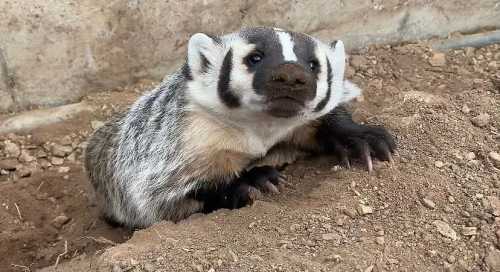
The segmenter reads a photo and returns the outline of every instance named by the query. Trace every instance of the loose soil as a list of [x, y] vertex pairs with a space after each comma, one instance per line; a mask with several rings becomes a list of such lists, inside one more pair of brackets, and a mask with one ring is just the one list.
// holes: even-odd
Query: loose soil
[[[122, 110], [144, 91], [151, 88], [154, 83], [145, 82], [119, 89], [96, 93], [85, 98], [97, 110], [68, 121], [34, 130], [26, 134], [12, 134], [0, 136], [0, 234], [0, 271], [27, 271], [47, 267], [44, 271], [52, 271], [56, 263], [58, 271], [366, 271], [497, 271], [500, 267], [500, 164], [493, 152], [500, 153], [500, 45], [477, 49], [454, 50], [443, 55], [433, 52], [423, 44], [373, 47], [351, 55], [348, 77], [363, 88], [364, 96], [353, 103], [355, 119], [361, 122], [384, 125], [397, 137], [399, 148], [394, 165], [376, 162], [374, 173], [368, 173], [362, 164], [354, 164], [353, 169], [342, 169], [332, 157], [310, 158], [289, 166], [284, 172], [289, 183], [280, 195], [266, 197], [252, 206], [237, 210], [223, 210], [207, 215], [196, 215], [177, 224], [162, 222], [148, 229], [132, 233], [126, 230], [109, 226], [101, 220], [93, 198], [90, 185], [82, 168], [81, 151], [90, 132], [117, 111]], [[20, 155], [12, 144], [24, 153]]]

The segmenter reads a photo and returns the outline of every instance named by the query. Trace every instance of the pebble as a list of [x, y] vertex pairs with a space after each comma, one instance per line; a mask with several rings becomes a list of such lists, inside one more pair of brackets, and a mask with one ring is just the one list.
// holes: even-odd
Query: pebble
[[93, 120], [92, 119], [91, 124], [92, 129], [96, 130], [103, 126], [104, 124], [104, 122], [97, 120]]
[[346, 208], [342, 210], [343, 213], [351, 218], [355, 218], [357, 214], [356, 212], [357, 211], [352, 208]]
[[500, 271], [500, 251], [498, 250], [491, 250], [488, 255], [485, 259], [485, 263], [490, 270], [491, 271]]
[[357, 208], [357, 210], [360, 215], [365, 215], [374, 213], [373, 212], [373, 208], [369, 206], [361, 204], [359, 204]]
[[59, 173], [68, 173], [70, 171], [70, 167], [62, 166], [64, 167], [59, 167], [57, 171]]
[[430, 65], [436, 67], [442, 66], [446, 65], [446, 58], [444, 53], [434, 53], [432, 57], [429, 60]]
[[364, 271], [365, 272], [372, 272], [374, 269], [374, 265], [371, 265], [367, 267]]
[[488, 125], [490, 120], [490, 115], [486, 113], [482, 113], [472, 118], [471, 119], [472, 124], [478, 127], [484, 127]]
[[57, 144], [55, 144], [51, 146], [51, 153], [55, 156], [60, 157], [64, 157], [70, 154], [73, 150], [74, 149], [70, 146], [64, 146]]
[[329, 241], [332, 240], [340, 240], [341, 237], [338, 234], [334, 233], [325, 233], [327, 234], [322, 234], [322, 239], [325, 240]]
[[64, 159], [62, 158], [56, 157], [52, 157], [50, 163], [53, 165], [62, 165], [64, 163]]
[[112, 272], [121, 272], [123, 271], [121, 267], [119, 266], [121, 265], [115, 264], [114, 264], [112, 268]]
[[144, 270], [148, 272], [152, 272], [156, 271], [156, 269], [155, 265], [154, 265], [150, 263], [145, 263], [144, 266]]
[[14, 159], [2, 159], [4, 160], [0, 160], [0, 169], [11, 171], [12, 171], [16, 170], [18, 163], [18, 161]]
[[334, 219], [335, 224], [338, 226], [343, 226], [345, 224], [346, 216], [342, 215], [338, 215], [340, 216], [336, 216]]
[[442, 168], [444, 165], [445, 164], [441, 161], [435, 161], [435, 166], [438, 168]]
[[432, 200], [425, 198], [423, 198], [422, 201], [423, 205], [428, 208], [431, 209], [435, 209], [436, 205]]
[[495, 167], [500, 168], [500, 154], [494, 151], [490, 151], [488, 155], [492, 162], [495, 166]]
[[59, 215], [52, 221], [52, 225], [56, 227], [56, 228], [60, 228], [64, 225], [68, 223], [70, 220], [70, 218], [65, 215]]
[[448, 255], [447, 261], [452, 264], [456, 262], [456, 257], [452, 255], [450, 255], [449, 257]]
[[4, 141], [4, 151], [6, 154], [7, 158], [17, 158], [20, 154], [21, 151], [18, 145], [8, 140]]
[[498, 217], [500, 217], [500, 200], [498, 197], [494, 196], [490, 196], [488, 197], [489, 205], [492, 210], [492, 214]]
[[34, 170], [28, 167], [22, 166], [24, 167], [20, 167], [17, 171], [18, 175], [22, 178], [31, 176], [31, 175], [33, 171]]
[[37, 159], [35, 157], [30, 155], [28, 151], [24, 150], [22, 150], [18, 158], [19, 161], [22, 162], [31, 162], [35, 160]]
[[465, 158], [468, 160], [472, 160], [476, 158], [476, 156], [474, 152], [468, 152], [465, 154]]
[[438, 232], [445, 237], [449, 238], [453, 240], [457, 240], [457, 235], [455, 231], [449, 226], [449, 224], [443, 221], [439, 220], [436, 220], [432, 222], [436, 227]]
[[381, 237], [376, 237], [376, 243], [379, 245], [383, 245], [385, 244], [385, 240], [384, 236], [379, 236]]
[[451, 203], [455, 203], [455, 198], [452, 196], [448, 196], [448, 201]]
[[472, 236], [477, 235], [477, 227], [463, 227], [462, 232], [463, 235], [466, 236]]
[[39, 163], [42, 169], [46, 169], [52, 166], [52, 165], [49, 161], [45, 159], [41, 159], [40, 161], [39, 159]]
[[460, 110], [465, 114], [471, 113], [470, 112], [471, 110], [470, 109], [467, 105], [463, 105], [462, 109]]

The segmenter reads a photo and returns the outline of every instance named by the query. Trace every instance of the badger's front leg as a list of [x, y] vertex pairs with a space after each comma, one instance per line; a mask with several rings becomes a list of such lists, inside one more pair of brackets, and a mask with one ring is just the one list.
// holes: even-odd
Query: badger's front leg
[[316, 138], [320, 148], [325, 151], [336, 154], [346, 167], [350, 167], [349, 158], [358, 158], [363, 160], [366, 164], [369, 171], [373, 170], [372, 156], [380, 160], [392, 162], [392, 155], [396, 148], [396, 143], [394, 138], [384, 127], [365, 125], [360, 124], [353, 121], [351, 115], [343, 106], [339, 106], [326, 115], [320, 118], [316, 134]]
[[231, 209], [235, 209], [250, 205], [264, 194], [272, 194], [279, 193], [282, 184], [283, 178], [279, 172], [275, 167], [267, 166], [263, 166], [259, 167], [255, 167], [240, 174], [240, 176], [236, 178], [229, 183], [224, 185], [220, 185], [215, 188], [203, 188], [198, 190], [191, 195], [192, 198], [203, 203], [203, 212], [208, 213], [221, 208]]

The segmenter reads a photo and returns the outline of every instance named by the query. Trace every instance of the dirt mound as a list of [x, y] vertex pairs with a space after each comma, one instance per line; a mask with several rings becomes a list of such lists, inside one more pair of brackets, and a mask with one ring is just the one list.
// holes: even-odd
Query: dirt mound
[[399, 149], [395, 164], [375, 163], [375, 173], [367, 173], [360, 164], [349, 170], [338, 167], [334, 158], [327, 157], [306, 159], [290, 166], [285, 171], [289, 184], [281, 195], [264, 198], [253, 206], [233, 211], [222, 210], [206, 216], [196, 215], [178, 224], [163, 222], [148, 229], [136, 232], [128, 242], [113, 246], [126, 240], [129, 234], [120, 229], [112, 229], [99, 219], [91, 195], [90, 187], [81, 168], [81, 149], [89, 132], [111, 114], [129, 104], [139, 94], [130, 88], [98, 94], [86, 99], [101, 110], [86, 116], [24, 135], [5, 135], [0, 143], [2, 152], [0, 186], [2, 192], [0, 214], [1, 270], [21, 271], [55, 264], [59, 255], [58, 271], [236, 271], [482, 271], [500, 269], [500, 164], [498, 156], [500, 149], [500, 46], [452, 51], [444, 55], [432, 52], [422, 45], [373, 47], [352, 56], [348, 76], [364, 88], [364, 96], [356, 102], [355, 119], [372, 124], [384, 124], [398, 137]]

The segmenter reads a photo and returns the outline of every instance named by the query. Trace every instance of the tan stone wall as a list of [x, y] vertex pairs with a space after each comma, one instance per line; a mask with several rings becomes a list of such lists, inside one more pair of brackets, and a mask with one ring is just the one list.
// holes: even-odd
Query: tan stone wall
[[357, 0], [311, 0], [307, 1], [261, 0], [252, 1], [232, 0], [157, 1], [135, 0], [116, 0], [104, 1], [96, 0], [26, 1], [4, 0], [0, 2], [0, 105], [0, 111], [25, 109], [35, 106], [53, 106], [75, 101], [87, 92], [115, 87], [145, 77], [159, 79], [177, 67], [183, 59], [187, 40], [192, 33], [199, 32], [221, 33], [236, 30], [242, 26], [257, 25], [272, 25], [309, 33], [326, 40], [342, 38], [350, 49], [373, 43], [408, 41], [435, 36], [443, 36], [456, 31], [467, 32], [500, 27], [500, 2], [495, 0], [470, 1], [464, 0], [447, 1]]

